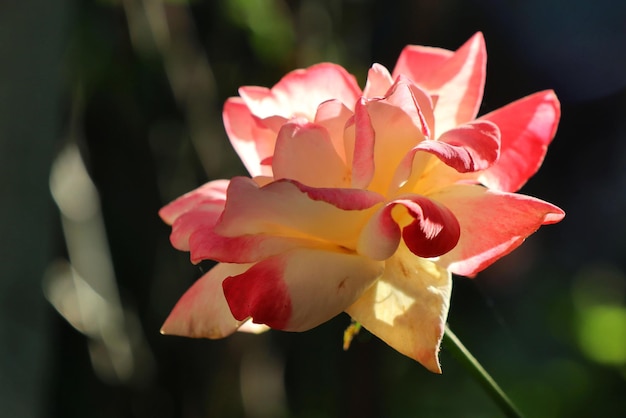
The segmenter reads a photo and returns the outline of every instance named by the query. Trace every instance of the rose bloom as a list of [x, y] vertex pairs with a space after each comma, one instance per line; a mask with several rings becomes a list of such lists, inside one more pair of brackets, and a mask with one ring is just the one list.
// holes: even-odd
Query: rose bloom
[[391, 74], [383, 65], [373, 64], [362, 92], [352, 75], [338, 65], [324, 63], [289, 73], [272, 88], [244, 87], [225, 103], [223, 115], [227, 135], [251, 176], [212, 181], [170, 203], [159, 212], [164, 221], [172, 225], [171, 242], [177, 249], [190, 252], [193, 263], [211, 259], [219, 262], [183, 295], [163, 325], [163, 333], [195, 337], [222, 338], [238, 330], [259, 331], [269, 328], [291, 331], [309, 330], [343, 312], [398, 351], [420, 362], [431, 371], [440, 372], [438, 353], [449, 308], [452, 273], [471, 277], [517, 247], [542, 225], [561, 221], [564, 211], [539, 199], [515, 193], [539, 168], [557, 127], [560, 114], [559, 102], [552, 90], [535, 93], [477, 119], [485, 82], [486, 52], [483, 37], [479, 32], [456, 51], [420, 46], [406, 46]]

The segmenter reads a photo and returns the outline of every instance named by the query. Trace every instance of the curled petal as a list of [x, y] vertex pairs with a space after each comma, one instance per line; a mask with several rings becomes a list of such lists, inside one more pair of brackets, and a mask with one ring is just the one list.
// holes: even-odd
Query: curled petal
[[480, 186], [459, 184], [447, 187], [429, 196], [442, 203], [453, 212], [461, 227], [461, 233], [458, 245], [451, 251], [441, 257], [438, 263], [459, 275], [473, 276], [516, 248], [542, 225], [555, 223], [563, 219], [564, 213], [560, 208], [538, 199], [524, 195], [493, 191]]
[[401, 245], [396, 254], [385, 262], [385, 273], [354, 303], [346, 311], [352, 318], [399, 352], [419, 362], [431, 371], [441, 373], [438, 357], [439, 348], [448, 312], [452, 284], [450, 274], [447, 270], [436, 265], [432, 262], [415, 256], [405, 247]]
[[553, 91], [544, 91], [528, 96], [481, 117], [480, 120], [488, 120], [499, 126], [501, 133], [501, 153], [498, 162], [479, 177], [482, 183], [493, 189], [512, 192], [517, 191], [541, 166], [549, 144], [552, 140], [556, 132], [560, 115], [560, 104]]
[[231, 180], [225, 209], [220, 220], [215, 228], [215, 232], [226, 237], [234, 237], [252, 234], [268, 234], [296, 238], [318, 239], [336, 245], [354, 248], [358, 232], [374, 210], [373, 208], [384, 200], [383, 196], [366, 190], [333, 188], [312, 188], [291, 180], [278, 180], [260, 188], [253, 180], [242, 177], [237, 177]]
[[437, 140], [422, 141], [415, 150], [425, 151], [434, 154], [444, 163], [461, 173], [472, 172], [487, 169], [498, 160], [500, 148], [500, 132], [496, 124], [486, 121], [473, 121], [443, 133]]
[[226, 197], [226, 191], [229, 184], [229, 180], [215, 180], [207, 183], [198, 188], [179, 197], [164, 207], [159, 211], [159, 215], [167, 224], [172, 225], [177, 218], [184, 213], [198, 206], [205, 204], [220, 206], [223, 208]]
[[317, 109], [320, 104], [328, 100], [337, 99], [352, 109], [361, 92], [355, 78], [339, 65], [328, 63], [321, 63], [305, 69], [294, 70], [286, 75], [271, 89], [259, 87], [243, 87], [239, 89], [239, 93], [250, 110], [256, 116], [262, 118], [277, 115], [289, 119], [295, 116], [304, 116], [310, 121], [314, 120]]
[[242, 99], [238, 98], [229, 98], [224, 105], [223, 114], [223, 119], [226, 131], [232, 145], [251, 176], [266, 175], [271, 175], [271, 167], [262, 163], [267, 157], [272, 157], [276, 139], [276, 133], [263, 124], [261, 120], [254, 116], [250, 111]]
[[261, 261], [242, 274], [228, 278], [223, 282], [224, 293], [234, 317], [241, 320], [251, 317], [253, 322], [265, 324], [273, 328], [291, 331], [305, 331], [327, 321], [344, 310], [358, 298], [382, 272], [384, 264], [353, 254], [303, 249], [290, 252]]
[[215, 266], [192, 285], [177, 303], [160, 330], [163, 334], [183, 336], [198, 338], [207, 338], [214, 339], [226, 337], [236, 331], [243, 322], [234, 318], [226, 301], [222, 287], [222, 282], [226, 277], [240, 274], [250, 267], [249, 265], [220, 263]]
[[359, 239], [357, 248], [358, 252], [376, 260], [384, 260], [392, 256], [398, 247], [401, 236], [412, 253], [420, 257], [428, 258], [442, 255], [454, 248], [459, 239], [460, 230], [459, 225], [453, 213], [447, 208], [423, 196], [407, 195], [390, 202], [374, 214], [363, 230]]
[[276, 179], [286, 178], [294, 180], [313, 187], [344, 187], [349, 186], [349, 172], [344, 162], [336, 152], [327, 130], [319, 125], [311, 123], [294, 122], [285, 124], [279, 133], [272, 162], [273, 173]]

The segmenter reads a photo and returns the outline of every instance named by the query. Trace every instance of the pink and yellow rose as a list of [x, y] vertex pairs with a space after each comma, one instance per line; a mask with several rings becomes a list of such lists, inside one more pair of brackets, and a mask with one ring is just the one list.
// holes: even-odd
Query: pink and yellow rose
[[260, 331], [268, 327], [291, 331], [306, 331], [344, 312], [395, 349], [439, 373], [438, 353], [449, 308], [452, 273], [471, 277], [517, 247], [542, 225], [558, 222], [565, 216], [560, 208], [536, 198], [514, 193], [539, 169], [560, 117], [559, 101], [551, 90], [535, 93], [477, 119], [485, 81], [486, 52], [483, 37], [479, 32], [456, 51], [409, 45], [402, 52], [392, 73], [377, 63], [369, 71], [364, 91], [350, 74], [338, 65], [324, 63], [289, 73], [272, 88], [244, 87], [225, 103], [223, 117], [229, 139], [251, 176], [210, 182], [165, 206], [159, 214], [172, 227], [171, 242], [177, 249], [190, 252], [193, 263], [211, 259], [219, 262], [184, 294], [162, 327], [164, 333], [195, 337], [222, 338], [238, 330]]

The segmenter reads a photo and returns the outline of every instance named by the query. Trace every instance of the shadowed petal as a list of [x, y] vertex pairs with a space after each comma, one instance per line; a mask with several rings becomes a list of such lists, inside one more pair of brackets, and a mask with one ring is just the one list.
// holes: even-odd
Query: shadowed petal
[[263, 323], [273, 328], [291, 331], [305, 331], [331, 319], [352, 304], [382, 272], [383, 264], [358, 255], [334, 252], [301, 249], [269, 258], [256, 264], [244, 273], [226, 279], [223, 284], [224, 292], [234, 317], [242, 320], [249, 317], [256, 323]]
[[549, 144], [555, 135], [560, 116], [560, 104], [553, 91], [542, 91], [526, 97], [501, 108], [482, 117], [478, 120], [488, 120], [499, 126], [501, 133], [501, 153], [498, 162], [479, 177], [480, 181], [492, 189], [512, 192], [517, 191], [541, 166]]
[[239, 274], [246, 270], [251, 265], [231, 264], [220, 263], [215, 266], [198, 280], [179, 300], [163, 325], [161, 330], [163, 334], [183, 336], [198, 338], [207, 338], [214, 339], [226, 337], [236, 331], [242, 322], [234, 318], [226, 301], [222, 287], [222, 282], [226, 277]]
[[458, 245], [451, 251], [440, 258], [438, 264], [447, 267], [454, 273], [471, 277], [520, 245], [524, 240], [542, 225], [559, 222], [565, 214], [560, 208], [538, 199], [524, 195], [493, 191], [477, 185], [452, 185], [428, 196], [442, 203], [454, 213], [461, 227], [461, 235]]
[[445, 269], [436, 265], [432, 262], [415, 256], [405, 247], [401, 245], [396, 254], [385, 263], [385, 271], [382, 277], [378, 280], [353, 304], [346, 311], [352, 318], [399, 352], [419, 362], [433, 372], [441, 373], [438, 358], [438, 353], [448, 312], [451, 289], [451, 274]]
[[182, 214], [202, 204], [220, 205], [223, 207], [226, 197], [226, 191], [229, 184], [229, 180], [215, 180], [207, 183], [194, 190], [184, 194], [165, 206], [159, 211], [159, 215], [166, 223], [170, 225]]

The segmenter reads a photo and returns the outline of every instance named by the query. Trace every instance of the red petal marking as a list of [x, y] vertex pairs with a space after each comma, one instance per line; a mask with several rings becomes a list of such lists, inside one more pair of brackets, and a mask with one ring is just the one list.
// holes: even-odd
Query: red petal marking
[[443, 204], [453, 212], [460, 225], [461, 231], [459, 243], [453, 250], [442, 256], [439, 263], [458, 275], [473, 276], [516, 248], [542, 225], [558, 222], [563, 218], [564, 212], [559, 208], [551, 204], [535, 198], [523, 195], [490, 190], [480, 186], [459, 184], [450, 186], [428, 196]]
[[286, 283], [282, 279], [286, 261], [282, 258], [271, 258], [254, 265], [248, 270], [242, 274], [226, 278], [223, 283], [224, 294], [233, 315], [238, 321], [243, 321], [251, 316], [254, 323], [264, 324], [276, 329], [284, 329], [290, 319], [292, 308], [291, 301]]
[[461, 173], [480, 171], [488, 168], [497, 161], [500, 149], [500, 133], [498, 128], [495, 124], [484, 121], [474, 121], [448, 131], [439, 137], [437, 141], [423, 141], [416, 147], [416, 151], [425, 151], [437, 156], [443, 162]]
[[426, 258], [439, 256], [446, 253], [455, 247], [459, 241], [460, 231], [459, 223], [452, 212], [444, 206], [440, 205], [425, 197], [411, 196], [409, 200], [397, 200], [396, 202], [405, 206], [414, 219], [411, 223], [403, 228], [402, 235], [404, 242], [412, 253], [421, 257]]
[[246, 105], [241, 98], [229, 98], [224, 105], [223, 116], [223, 120], [226, 131], [233, 147], [239, 156], [251, 176], [266, 175], [271, 175], [271, 167], [262, 164], [261, 162], [265, 159], [272, 156], [275, 144], [276, 136], [275, 132], [262, 125], [258, 118], [254, 117]]
[[[446, 253], [456, 246], [460, 235], [460, 229], [459, 224], [454, 215], [449, 209], [423, 196], [413, 195], [405, 195], [389, 203], [375, 214], [364, 228], [359, 239], [357, 250], [363, 254], [378, 260], [384, 260], [392, 256], [398, 247], [401, 227], [403, 241], [413, 254], [426, 258], [439, 256]], [[410, 219], [401, 216], [394, 218], [393, 211], [397, 205], [405, 207]]]
[[360, 256], [342, 252], [299, 249], [261, 261], [242, 274], [225, 279], [223, 286], [226, 298], [233, 314], [237, 318], [251, 317], [255, 323], [263, 323], [275, 328], [291, 331], [304, 331], [314, 327], [332, 318], [344, 310], [358, 298], [382, 272], [383, 264]]
[[531, 176], [535, 174], [543, 162], [548, 146], [556, 132], [560, 116], [560, 104], [553, 91], [549, 90], [536, 93], [516, 101], [484, 116], [479, 120], [488, 120], [499, 126], [501, 134], [501, 151], [499, 160], [480, 177], [481, 182], [493, 189], [512, 192], [519, 190]]

